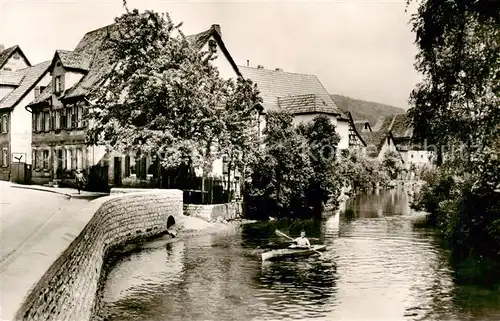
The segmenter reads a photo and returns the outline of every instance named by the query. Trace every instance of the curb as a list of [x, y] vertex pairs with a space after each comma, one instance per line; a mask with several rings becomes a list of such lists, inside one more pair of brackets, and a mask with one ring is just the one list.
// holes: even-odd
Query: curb
[[37, 187], [33, 187], [29, 185], [22, 185], [14, 184], [10, 184], [11, 187], [23, 189], [35, 190], [43, 192], [47, 192], [61, 195], [65, 196], [68, 198], [72, 198], [72, 195], [70, 194], [54, 190], [46, 189]]
[[74, 198], [75, 199], [85, 199], [92, 200], [101, 197], [110, 195], [105, 193], [97, 194], [86, 195], [78, 194], [75, 195], [59, 191], [54, 188], [54, 190], [46, 188], [42, 188], [37, 186], [30, 185], [12, 184], [11, 182], [10, 186], [16, 188], [34, 190], [43, 192], [47, 192], [61, 195], [66, 197], [70, 199]]

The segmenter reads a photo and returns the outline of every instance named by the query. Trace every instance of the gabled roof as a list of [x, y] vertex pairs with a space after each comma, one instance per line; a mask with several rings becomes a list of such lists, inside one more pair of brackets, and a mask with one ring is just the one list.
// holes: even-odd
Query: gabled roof
[[357, 136], [366, 148], [367, 144], [365, 140], [361, 134], [361, 132], [356, 125], [357, 125], [354, 120], [351, 113], [349, 111], [348, 113], [349, 121], [353, 126], [354, 131]]
[[[112, 34], [118, 31], [117, 24], [112, 24], [89, 32], [88, 31], [72, 52], [60, 50], [56, 51], [56, 55], [60, 57], [63, 64], [70, 68], [86, 71], [86, 73], [78, 83], [61, 94], [60, 99], [70, 99], [80, 97], [85, 95], [92, 89], [99, 85], [112, 70], [115, 65], [111, 49], [106, 48], [107, 39]], [[240, 75], [238, 68], [229, 54], [221, 37], [220, 29], [217, 25], [213, 25], [210, 29], [201, 33], [185, 37], [190, 44], [200, 51], [212, 36], [221, 50], [232, 65], [238, 75]], [[34, 105], [42, 103], [51, 97], [52, 93], [52, 89], [50, 84], [39, 97], [29, 105]]]
[[29, 68], [25, 68], [17, 71], [14, 71], [0, 70], [0, 85], [14, 86], [18, 86], [25, 75]]
[[1, 52], [0, 53], [0, 69], [2, 69], [5, 64], [9, 59], [9, 58], [17, 52], [18, 53], [24, 58], [29, 67], [31, 64], [24, 54], [23, 52], [18, 45], [14, 46], [10, 47]]
[[17, 87], [0, 101], [0, 109], [7, 109], [14, 108], [19, 101], [24, 98], [26, 94], [30, 92], [42, 77], [48, 72], [50, 64], [50, 60], [22, 70], [26, 73]]
[[201, 50], [208, 42], [212, 38], [214, 39], [224, 55], [231, 65], [233, 69], [238, 76], [242, 76], [240, 71], [238, 67], [227, 49], [226, 45], [222, 39], [222, 35], [221, 30], [219, 25], [215, 24], [210, 27], [212, 28], [197, 34], [186, 36], [186, 40], [190, 43], [191, 46], [197, 50]]
[[52, 67], [57, 57], [61, 60], [62, 66], [66, 69], [72, 70], [72, 69], [84, 71], [88, 71], [89, 69], [92, 57], [85, 53], [81, 53], [63, 50], [56, 50], [51, 67]]
[[395, 115], [393, 119], [393, 123], [391, 129], [392, 132], [395, 138], [405, 138], [409, 139], [412, 138], [413, 134], [413, 128], [410, 120], [407, 114], [402, 114], [398, 115]]
[[394, 139], [390, 131], [388, 131], [382, 130], [384, 131], [371, 132], [367, 132], [361, 133], [361, 135], [364, 141], [367, 145], [368, 147], [372, 146], [375, 147], [376, 153], [376, 155], [370, 155], [373, 156], [378, 156], [386, 139], [389, 137], [393, 140]]
[[368, 120], [369, 119], [358, 120], [354, 120], [350, 111], [349, 114], [352, 119], [353, 119], [353, 123], [355, 128], [358, 133], [364, 132], [366, 126], [367, 126], [369, 131], [370, 131], [371, 133], [372, 129]]
[[[346, 117], [339, 109], [319, 80], [315, 75], [311, 75], [294, 73], [242, 66], [238, 66], [244, 78], [249, 79], [256, 83], [261, 96], [263, 100], [263, 108], [266, 110], [275, 110], [280, 108], [279, 100], [283, 101], [287, 97], [293, 100], [297, 100], [301, 96], [308, 97], [305, 102], [310, 106], [313, 99], [316, 106], [321, 106], [321, 112], [324, 112]], [[292, 104], [292, 112], [295, 106]]]

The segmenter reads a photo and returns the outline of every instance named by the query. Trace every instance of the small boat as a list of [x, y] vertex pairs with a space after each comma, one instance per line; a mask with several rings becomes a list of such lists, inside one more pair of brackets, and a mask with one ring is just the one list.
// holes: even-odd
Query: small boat
[[310, 248], [302, 248], [294, 247], [296, 248], [289, 247], [289, 248], [273, 250], [265, 252], [261, 254], [262, 261], [271, 260], [275, 260], [283, 258], [296, 257], [300, 257], [313, 255], [319, 251], [326, 251], [326, 245], [314, 245]]

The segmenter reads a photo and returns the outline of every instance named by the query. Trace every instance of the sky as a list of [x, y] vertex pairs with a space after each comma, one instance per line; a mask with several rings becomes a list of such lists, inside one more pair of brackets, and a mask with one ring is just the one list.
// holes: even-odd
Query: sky
[[[409, 24], [410, 12], [405, 12], [406, 7], [405, 0], [380, 1], [376, 0], [310, 1], [173, 1], [127, 0], [129, 9], [152, 10], [159, 12], [169, 12], [174, 22], [183, 22], [182, 30], [188, 35], [206, 30], [213, 24], [221, 25], [223, 39], [231, 55], [238, 65], [246, 65], [248, 59], [251, 66], [263, 65], [267, 69], [281, 68], [285, 71], [317, 75], [325, 87], [330, 93], [383, 103], [407, 109], [409, 93], [421, 79], [413, 67], [416, 50], [414, 43], [415, 37]], [[124, 13], [122, 0], [30, 0], [0, 0], [0, 43], [8, 47], [18, 44], [32, 64], [52, 59], [55, 49], [73, 50], [86, 32], [113, 23], [113, 18]]]

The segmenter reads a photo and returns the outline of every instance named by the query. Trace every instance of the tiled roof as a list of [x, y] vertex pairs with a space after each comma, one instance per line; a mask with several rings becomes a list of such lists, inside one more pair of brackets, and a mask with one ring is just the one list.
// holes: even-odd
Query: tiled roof
[[89, 69], [92, 57], [85, 53], [81, 53], [63, 50], [57, 50], [56, 53], [59, 57], [63, 66], [64, 67], [70, 69], [78, 69], [86, 71]]
[[0, 109], [11, 108], [15, 106], [33, 87], [48, 70], [50, 65], [50, 61], [47, 61], [28, 68], [26, 68], [25, 74], [18, 87], [0, 101]]
[[369, 146], [369, 151], [373, 151], [371, 148], [375, 147], [376, 153], [376, 155], [370, 155], [373, 156], [378, 156], [385, 141], [390, 134], [390, 132], [388, 131], [382, 130], [384, 131], [368, 132], [361, 132], [360, 134], [363, 140], [367, 145], [368, 148]]
[[19, 51], [19, 53], [26, 61], [29, 66], [31, 66], [30, 62], [28, 60], [18, 45], [16, 45], [6, 49], [1, 52], [0, 53], [0, 69], [1, 69], [11, 56], [17, 51]]
[[[315, 75], [293, 73], [241, 66], [238, 67], [244, 78], [249, 79], [256, 83], [261, 96], [263, 100], [263, 104], [264, 110], [271, 110], [280, 108], [278, 98], [291, 97], [308, 96], [314, 95], [314, 100], [322, 108], [322, 112], [326, 112], [338, 115], [344, 116], [339, 109], [319, 80]], [[305, 102], [310, 104], [310, 100]]]
[[321, 113], [331, 113], [332, 111], [330, 107], [318, 96], [315, 94], [309, 94], [305, 95], [301, 95], [282, 97], [278, 97], [278, 105], [280, 108], [288, 110], [291, 114], [312, 113], [316, 112]]
[[[76, 84], [72, 88], [68, 88], [60, 98], [66, 99], [73, 98], [85, 95], [92, 89], [99, 85], [114, 67], [115, 63], [111, 49], [106, 48], [108, 37], [117, 31], [117, 24], [112, 24], [89, 32], [88, 31], [72, 52], [59, 50], [57, 52], [60, 56], [63, 63], [70, 67], [88, 71], [84, 77]], [[186, 36], [186, 38], [196, 49], [200, 50], [212, 35], [215, 38], [222, 50], [233, 66], [236, 70], [238, 68], [228, 53], [215, 26], [212, 26], [209, 30], [192, 36]], [[51, 86], [48, 86], [44, 92], [32, 103], [32, 105], [40, 103], [48, 99], [51, 95]]]
[[400, 115], [395, 115], [394, 118], [393, 124], [391, 128], [392, 133], [395, 138], [411, 138], [413, 135], [413, 130], [410, 119], [408, 118], [407, 114], [402, 114]]
[[1, 52], [0, 53], [0, 68], [4, 67], [3, 66], [14, 52], [16, 52], [14, 51], [20, 47], [16, 45], [6, 49]]
[[29, 68], [25, 68], [17, 71], [12, 71], [0, 70], [0, 85], [3, 85], [18, 86], [25, 75]]

